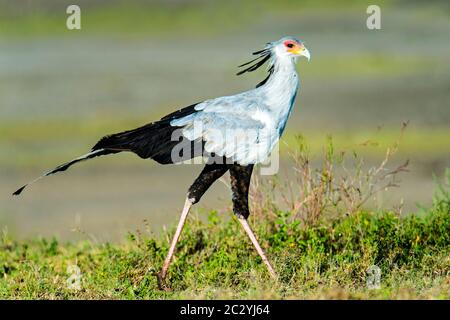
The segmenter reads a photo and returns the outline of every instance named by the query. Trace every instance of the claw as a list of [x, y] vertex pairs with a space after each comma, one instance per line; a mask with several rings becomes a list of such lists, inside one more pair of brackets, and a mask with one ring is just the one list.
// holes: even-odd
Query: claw
[[152, 274], [155, 276], [156, 276], [159, 290], [166, 291], [164, 292], [168, 292], [172, 291], [172, 290], [168, 284], [167, 284], [165, 279], [160, 272], [156, 272]]

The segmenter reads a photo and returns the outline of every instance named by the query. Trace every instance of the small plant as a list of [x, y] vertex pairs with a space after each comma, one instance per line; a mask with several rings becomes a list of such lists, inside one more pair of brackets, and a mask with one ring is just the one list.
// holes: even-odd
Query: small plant
[[[211, 212], [207, 221], [193, 217], [183, 235], [173, 267], [169, 275], [173, 291], [169, 292], [158, 290], [156, 278], [153, 274], [162, 264], [169, 245], [170, 230], [159, 236], [148, 233], [129, 234], [127, 242], [112, 244], [99, 244], [88, 240], [71, 244], [52, 241], [35, 240], [17, 241], [4, 237], [0, 245], [0, 299], [196, 299], [200, 298], [217, 299], [313, 299], [317, 298], [336, 299], [368, 298], [383, 299], [395, 298], [412, 299], [448, 299], [450, 224], [448, 200], [438, 195], [439, 200], [423, 216], [411, 215], [401, 217], [389, 212], [358, 212], [319, 226], [301, 227], [299, 219], [292, 219], [292, 213], [288, 211], [273, 212], [275, 219], [264, 219], [255, 224], [256, 233], [273, 260], [280, 277], [276, 284], [271, 282], [263, 264], [258, 258], [257, 253], [249, 249], [251, 245], [234, 220]], [[379, 290], [367, 289], [367, 269], [372, 266], [380, 267], [382, 274]], [[77, 265], [76, 275], [82, 275], [79, 290], [73, 290], [66, 284], [69, 277], [67, 270], [69, 265]]]
[[[397, 185], [396, 176], [407, 169], [407, 162], [393, 170], [387, 168], [390, 159], [397, 149], [398, 142], [388, 149], [384, 158], [378, 165], [369, 167], [354, 153], [336, 152], [330, 136], [320, 166], [313, 164], [308, 147], [303, 137], [298, 137], [298, 146], [292, 152], [296, 177], [287, 185], [281, 185], [277, 177], [264, 181], [255, 179], [251, 195], [255, 232], [271, 258], [280, 277], [277, 283], [271, 282], [264, 265], [235, 220], [211, 210], [206, 221], [192, 215], [179, 242], [173, 268], [168, 274], [173, 292], [159, 291], [154, 274], [161, 266], [168, 251], [172, 229], [156, 237], [151, 231], [148, 222], [144, 222], [146, 232], [129, 233], [125, 243], [102, 244], [85, 233], [86, 241], [64, 244], [55, 240], [39, 239], [19, 242], [11, 238], [5, 228], [0, 236], [0, 299], [7, 299], [275, 299], [362, 299], [448, 299], [449, 288], [450, 200], [450, 170], [446, 170], [444, 182], [438, 183], [432, 206], [419, 215], [412, 214], [403, 216], [388, 210], [368, 210], [363, 208], [369, 199], [386, 189]], [[368, 270], [374, 267], [380, 270], [379, 288], [367, 288]], [[75, 274], [80, 281], [76, 291], [67, 284], [69, 278], [67, 266], [77, 266]], [[282, 210], [277, 197], [280, 192], [288, 209]]]
[[[282, 188], [279, 192], [288, 210], [292, 212], [294, 219], [300, 219], [305, 225], [310, 226], [316, 225], [323, 218], [333, 216], [351, 215], [361, 210], [368, 201], [375, 198], [380, 193], [398, 185], [398, 174], [407, 171], [409, 160], [393, 169], [387, 168], [392, 157], [398, 150], [399, 144], [407, 125], [406, 122], [402, 127], [399, 139], [391, 146], [387, 148], [384, 158], [378, 165], [367, 167], [365, 160], [355, 152], [336, 151], [331, 136], [328, 136], [321, 165], [314, 167], [309, 147], [304, 137], [300, 135], [296, 137], [296, 142], [294, 146], [289, 147], [289, 153], [293, 163], [294, 178], [284, 180], [291, 181], [280, 186], [276, 177], [265, 183], [257, 179], [253, 184], [253, 188], [251, 193], [253, 209], [257, 216], [268, 210], [275, 212], [280, 209], [275, 203], [272, 190], [277, 186]], [[373, 144], [370, 140], [361, 144], [362, 146]]]
[[444, 181], [442, 182], [435, 178], [435, 183], [437, 187], [437, 191], [435, 193], [433, 197], [433, 206], [436, 207], [448, 208], [450, 208], [450, 169], [446, 168], [444, 175]]

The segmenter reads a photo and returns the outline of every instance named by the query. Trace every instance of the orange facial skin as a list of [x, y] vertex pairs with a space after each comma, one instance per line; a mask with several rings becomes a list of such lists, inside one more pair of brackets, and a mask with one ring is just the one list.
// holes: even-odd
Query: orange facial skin
[[295, 41], [289, 40], [287, 41], [285, 41], [284, 44], [288, 52], [298, 55], [299, 54], [304, 50], [304, 45]]

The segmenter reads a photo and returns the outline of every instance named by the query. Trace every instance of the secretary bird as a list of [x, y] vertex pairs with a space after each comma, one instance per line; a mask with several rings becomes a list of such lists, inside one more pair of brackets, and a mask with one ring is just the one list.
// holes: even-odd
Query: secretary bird
[[276, 274], [248, 223], [247, 219], [249, 215], [248, 196], [251, 176], [255, 164], [261, 163], [267, 159], [275, 145], [281, 137], [294, 104], [299, 85], [299, 81], [295, 66], [298, 57], [303, 56], [310, 60], [310, 53], [301, 40], [293, 37], [284, 37], [277, 41], [267, 43], [263, 49], [252, 53], [258, 57], [238, 67], [246, 67], [236, 74], [255, 71], [267, 62], [268, 76], [253, 89], [235, 95], [216, 98], [193, 104], [172, 113], [157, 121], [138, 128], [106, 136], [99, 140], [90, 152], [61, 165], [23, 186], [12, 194], [17, 196], [29, 185], [44, 177], [66, 170], [76, 163], [100, 156], [127, 151], [132, 152], [144, 159], [150, 158], [161, 164], [171, 164], [178, 163], [200, 156], [208, 160], [200, 174], [188, 190], [186, 199], [177, 228], [161, 271], [157, 274], [159, 286], [165, 288], [165, 279], [181, 233], [190, 209], [193, 204], [197, 203], [213, 183], [228, 171], [230, 172], [233, 209], [234, 213], [253, 244], [272, 277], [277, 278]]

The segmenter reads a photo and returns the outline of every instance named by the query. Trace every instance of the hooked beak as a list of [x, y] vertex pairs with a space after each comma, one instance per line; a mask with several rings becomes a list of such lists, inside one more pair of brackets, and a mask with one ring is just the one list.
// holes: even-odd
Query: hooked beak
[[311, 58], [309, 50], [305, 47], [304, 47], [299, 54], [302, 56], [306, 57], [308, 60], [309, 62], [310, 60], [310, 56]]

